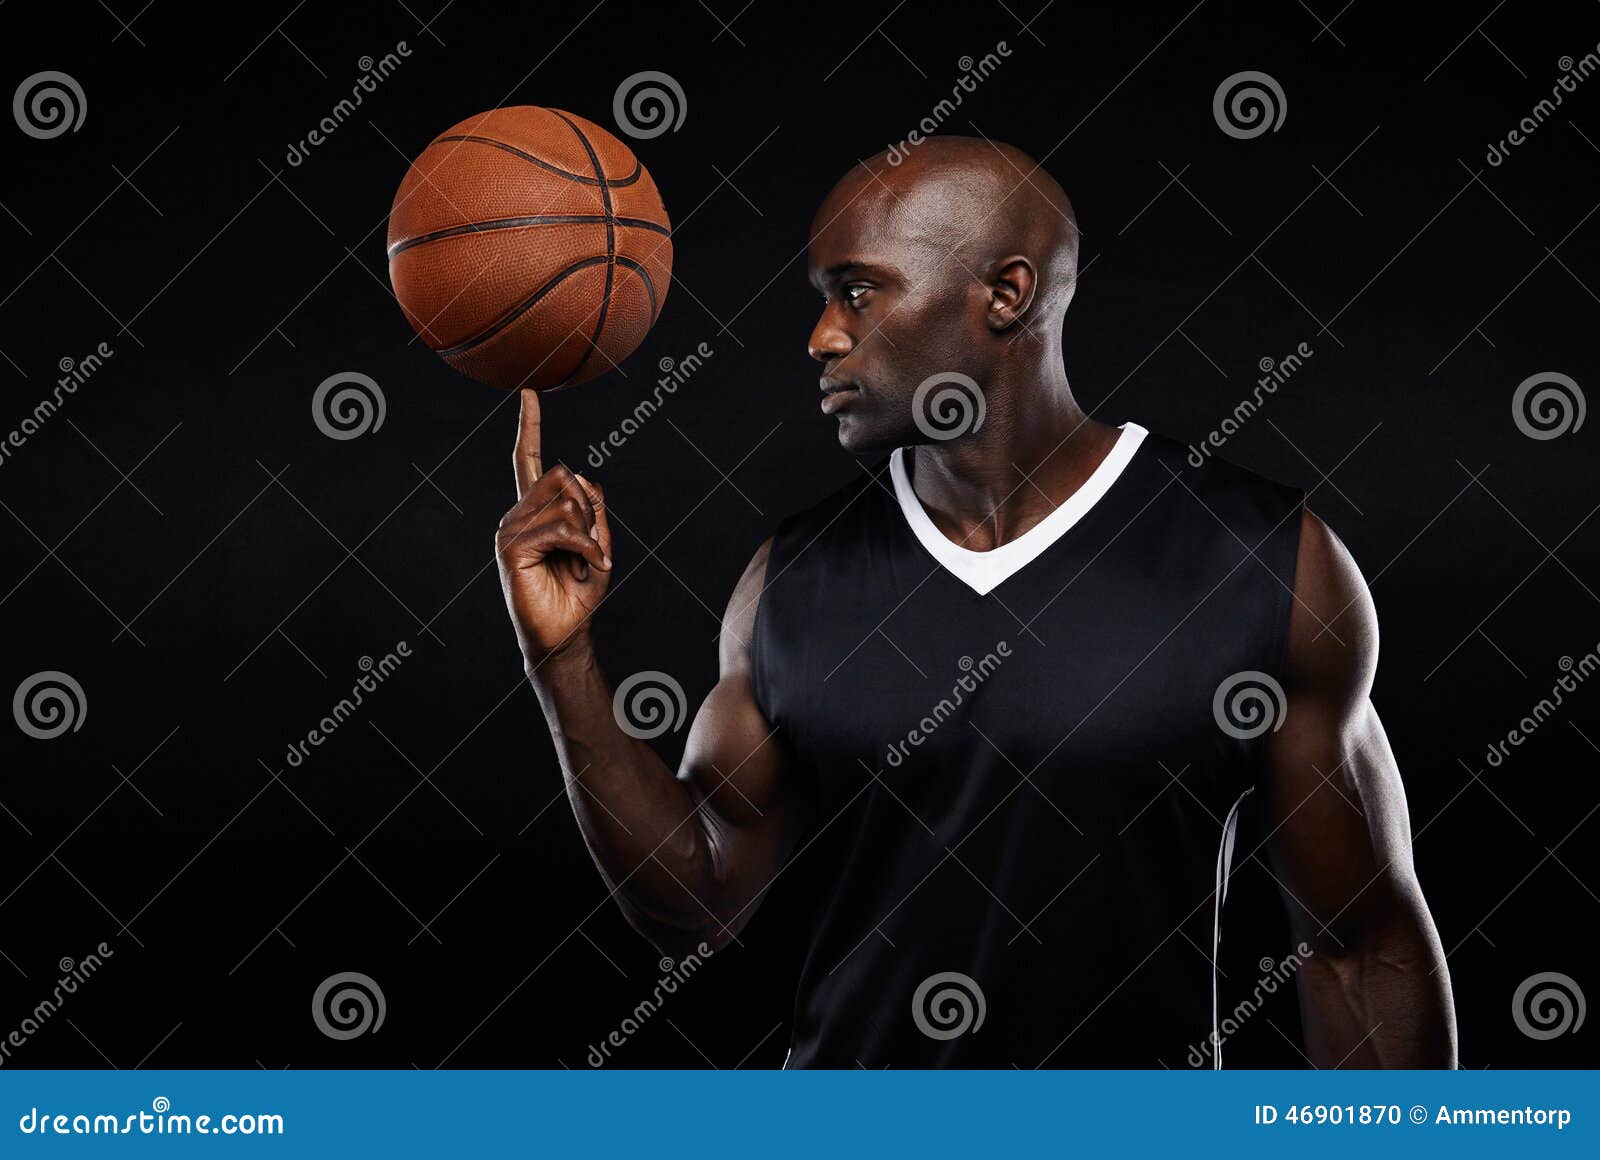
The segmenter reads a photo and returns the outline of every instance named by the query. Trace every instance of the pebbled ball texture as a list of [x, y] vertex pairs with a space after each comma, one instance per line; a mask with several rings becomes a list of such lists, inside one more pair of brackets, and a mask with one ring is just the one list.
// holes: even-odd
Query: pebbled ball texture
[[389, 273], [397, 300], [416, 333], [452, 367], [474, 379], [508, 390], [527, 386], [543, 391], [578, 385], [613, 368], [636, 349], [660, 313], [670, 284], [672, 257], [670, 223], [654, 182], [629, 148], [606, 130], [577, 115], [554, 109], [523, 106], [491, 110], [460, 122], [436, 138], [410, 166], [394, 199], [388, 229]]

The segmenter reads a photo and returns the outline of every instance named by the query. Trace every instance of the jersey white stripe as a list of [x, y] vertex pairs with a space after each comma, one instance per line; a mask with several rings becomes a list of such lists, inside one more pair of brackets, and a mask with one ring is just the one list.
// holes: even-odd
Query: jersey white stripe
[[1130, 462], [1148, 432], [1136, 423], [1123, 424], [1118, 441], [1082, 486], [1060, 506], [1019, 537], [988, 551], [973, 551], [953, 542], [934, 525], [916, 494], [905, 466], [906, 448], [897, 448], [890, 456], [890, 470], [897, 501], [914, 535], [939, 563], [980, 595], [986, 594], [1034, 560], [1078, 522], [1104, 496]]
[[1212, 1036], [1214, 1069], [1221, 1070], [1222, 1049], [1219, 1014], [1219, 969], [1218, 964], [1221, 933], [1221, 918], [1231, 866], [1240, 808], [1254, 788], [1246, 788], [1235, 802], [1225, 821], [1218, 851], [1214, 900], [1213, 942], [1211, 959], [1212, 973], [1212, 1009], [1213, 1021]]

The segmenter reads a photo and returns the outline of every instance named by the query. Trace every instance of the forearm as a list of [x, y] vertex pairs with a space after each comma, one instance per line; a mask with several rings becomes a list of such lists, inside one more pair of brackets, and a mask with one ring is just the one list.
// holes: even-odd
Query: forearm
[[529, 677], [542, 706], [563, 772], [567, 794], [592, 857], [632, 923], [653, 942], [671, 941], [675, 932], [699, 932], [717, 924], [703, 901], [711, 895], [711, 863], [695, 796], [646, 742], [623, 732], [614, 716], [612, 689], [588, 644], [580, 644], [529, 668]]
[[1447, 964], [1426, 906], [1419, 901], [1399, 909], [1385, 921], [1368, 923], [1312, 942], [1314, 949], [1299, 973], [1299, 999], [1309, 1056], [1318, 1068], [1454, 1068], [1457, 1064], [1455, 1021]]

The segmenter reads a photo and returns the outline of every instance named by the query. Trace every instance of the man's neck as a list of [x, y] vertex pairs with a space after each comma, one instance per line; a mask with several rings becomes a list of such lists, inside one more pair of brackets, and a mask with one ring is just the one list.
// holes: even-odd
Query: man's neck
[[1036, 385], [1019, 390], [991, 391], [994, 399], [978, 432], [954, 440], [907, 449], [906, 461], [913, 487], [932, 521], [946, 536], [971, 551], [987, 551], [1016, 539], [1056, 509], [1085, 483], [1119, 438], [1117, 429], [1088, 417], [1074, 399], [1063, 377], [1044, 391]]

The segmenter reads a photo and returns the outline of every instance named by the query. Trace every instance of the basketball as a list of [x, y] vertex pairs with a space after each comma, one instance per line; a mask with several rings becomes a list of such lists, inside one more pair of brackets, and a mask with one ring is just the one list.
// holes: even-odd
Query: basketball
[[491, 110], [462, 121], [434, 139], [409, 167], [391, 207], [387, 243], [390, 278], [397, 300], [416, 334], [453, 368], [472, 378], [502, 389], [554, 390], [581, 384], [613, 368], [636, 349], [659, 315], [669, 286], [672, 258], [670, 224], [654, 181], [628, 147], [609, 132], [580, 116], [555, 109], [522, 106]]

